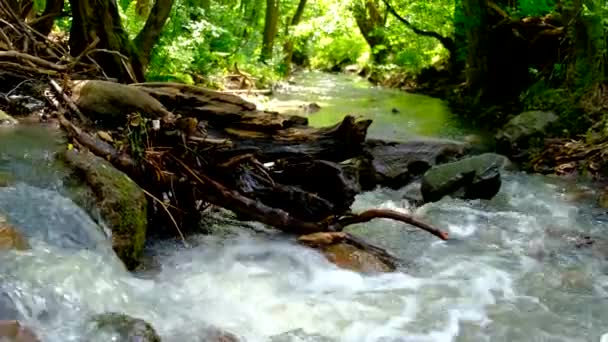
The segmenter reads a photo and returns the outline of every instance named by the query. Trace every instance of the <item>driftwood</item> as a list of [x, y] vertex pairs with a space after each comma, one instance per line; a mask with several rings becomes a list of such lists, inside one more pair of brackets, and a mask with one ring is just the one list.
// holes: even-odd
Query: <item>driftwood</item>
[[[83, 73], [83, 67], [103, 75], [96, 65], [86, 65], [80, 61], [85, 55], [74, 57], [61, 54], [61, 49], [53, 47], [53, 54], [44, 49], [5, 52], [0, 44], [0, 62], [11, 67], [12, 72], [25, 78], [43, 74], [57, 76], [48, 84], [59, 96], [48, 101], [55, 107], [60, 124], [72, 139], [76, 148], [85, 149], [108, 160], [119, 169], [132, 177], [155, 201], [158, 215], [167, 215], [173, 224], [186, 228], [196, 223], [209, 203], [234, 211], [239, 219], [259, 221], [286, 233], [300, 235], [324, 232], [341, 232], [349, 226], [379, 218], [395, 220], [421, 229], [445, 240], [448, 235], [413, 216], [389, 210], [371, 210], [356, 214], [349, 211], [356, 194], [361, 193], [361, 183], [342, 163], [352, 158], [369, 157], [366, 135], [372, 120], [359, 120], [349, 115], [332, 127], [310, 128], [306, 118], [256, 110], [256, 106], [235, 95], [177, 83], [150, 83], [123, 85], [97, 80], [70, 80], [74, 72]], [[344, 233], [350, 244], [378, 256], [388, 264], [394, 265], [393, 258], [384, 250]], [[97, 134], [91, 123], [106, 121], [109, 133]], [[0, 28], [4, 35], [0, 40], [24, 39], [22, 35], [9, 36]], [[58, 102], [63, 101], [72, 115], [68, 119], [63, 105]], [[35, 39], [34, 34], [28, 29], [28, 39]]]

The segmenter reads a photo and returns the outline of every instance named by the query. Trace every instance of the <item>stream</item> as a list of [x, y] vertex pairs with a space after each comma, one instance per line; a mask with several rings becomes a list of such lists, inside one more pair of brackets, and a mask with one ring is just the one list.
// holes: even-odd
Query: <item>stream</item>
[[[513, 172], [504, 175], [502, 189], [494, 199], [465, 201], [449, 198], [414, 209], [403, 196], [409, 189], [394, 190], [380, 189], [360, 195], [352, 208], [356, 210], [379, 207], [415, 212], [429, 222], [448, 231], [453, 240], [443, 242], [419, 230], [407, 229], [395, 222], [380, 220], [351, 227], [350, 231], [384, 247], [405, 261], [404, 266], [392, 274], [364, 275], [337, 268], [319, 254], [277, 234], [269, 236], [244, 228], [225, 213], [207, 223], [218, 234], [191, 236], [189, 249], [171, 241], [149, 243], [146, 253], [153, 271], [128, 273], [111, 250], [102, 230], [86, 213], [67, 198], [66, 172], [53, 161], [53, 154], [66, 144], [55, 130], [37, 126], [0, 130], [0, 172], [11, 173], [18, 183], [0, 190], [0, 213], [27, 235], [32, 250], [0, 252], [0, 320], [16, 314], [46, 342], [109, 341], [107, 337], [90, 335], [85, 323], [92, 314], [117, 311], [151, 322], [165, 342], [204, 341], [205, 327], [214, 326], [230, 331], [246, 341], [353, 341], [597, 341], [608, 332], [608, 243], [602, 248], [575, 248], [573, 241], [579, 234], [605, 237], [608, 227], [605, 212], [595, 206], [593, 183]], [[468, 132], [453, 120], [446, 106], [436, 99], [373, 87], [354, 76], [313, 73], [298, 75], [294, 83], [275, 96], [274, 101], [317, 101], [322, 111], [308, 115], [312, 125], [332, 124], [348, 113], [360, 114], [376, 119], [370, 129], [370, 136], [399, 140], [417, 137], [463, 138]], [[248, 224], [263, 229], [259, 224]]]

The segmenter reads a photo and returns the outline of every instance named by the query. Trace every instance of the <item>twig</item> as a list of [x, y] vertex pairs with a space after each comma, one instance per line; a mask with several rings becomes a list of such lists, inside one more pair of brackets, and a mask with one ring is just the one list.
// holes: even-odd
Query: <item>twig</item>
[[5, 30], [0, 29], [0, 37], [7, 45], [9, 49], [13, 49], [14, 48], [12, 43], [10, 39], [8, 37], [4, 31]]
[[339, 219], [336, 224], [336, 230], [342, 230], [347, 226], [358, 223], [368, 222], [377, 218], [387, 218], [409, 224], [415, 226], [432, 234], [443, 240], [448, 240], [448, 233], [442, 231], [436, 228], [413, 217], [412, 215], [406, 214], [391, 210], [379, 209], [371, 209], [358, 214], [350, 215]]
[[55, 80], [51, 79], [49, 80], [50, 84], [55, 91], [61, 96], [71, 110], [78, 115], [80, 120], [84, 123], [88, 122], [88, 120], [82, 113], [76, 105], [65, 93], [61, 87]]
[[45, 75], [54, 76], [59, 74], [60, 73], [54, 70], [49, 70], [37, 68], [30, 67], [11, 62], [8, 62], [0, 61], [0, 65], [3, 65], [8, 67], [6, 68], [11, 68], [14, 70], [19, 70], [27, 73], [31, 73], [34, 75], [41, 75], [39, 74]]
[[44, 67], [58, 71], [65, 71], [69, 68], [65, 65], [60, 65], [53, 63], [41, 58], [24, 53], [19, 52], [12, 50], [14, 51], [0, 51], [0, 58], [14, 58], [18, 60], [25, 61], [30, 61]]
[[142, 189], [145, 194], [161, 205], [161, 206], [166, 212], [169, 216], [177, 231], [185, 247], [189, 247], [188, 243], [187, 243], [185, 238], [179, 227], [178, 223], [176, 221], [165, 203], [146, 190]]

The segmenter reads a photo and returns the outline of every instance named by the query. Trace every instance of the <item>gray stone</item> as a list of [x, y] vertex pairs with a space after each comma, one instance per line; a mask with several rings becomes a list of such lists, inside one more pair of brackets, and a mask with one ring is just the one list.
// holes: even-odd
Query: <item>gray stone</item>
[[446, 140], [417, 140], [401, 143], [393, 143], [374, 140], [369, 139], [366, 143], [366, 151], [372, 158], [371, 165], [371, 170], [367, 170], [367, 178], [372, 178], [361, 184], [364, 190], [369, 190], [377, 185], [385, 186], [396, 189], [404, 186], [423, 174], [434, 165], [440, 164], [456, 160], [464, 155], [469, 147], [467, 144]]
[[487, 153], [476, 156], [468, 157], [455, 162], [445, 164], [433, 167], [425, 173], [422, 180], [421, 191], [425, 202], [432, 202], [437, 201], [447, 195], [467, 199], [490, 199], [496, 195], [500, 189], [501, 183], [500, 171], [511, 166], [509, 159], [504, 156], [492, 153]]
[[526, 148], [530, 144], [532, 139], [537, 138], [542, 139], [548, 132], [552, 125], [558, 121], [558, 117], [554, 112], [534, 111], [528, 111], [520, 114], [514, 117], [496, 134], [496, 139], [500, 150], [513, 150], [517, 148]]

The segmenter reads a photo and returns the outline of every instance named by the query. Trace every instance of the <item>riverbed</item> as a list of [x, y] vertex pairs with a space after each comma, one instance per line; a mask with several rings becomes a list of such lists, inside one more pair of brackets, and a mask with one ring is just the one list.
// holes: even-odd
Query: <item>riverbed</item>
[[[66, 173], [53, 160], [53, 154], [66, 145], [53, 129], [25, 127], [0, 131], [0, 171], [11, 173], [17, 181], [16, 185], [0, 189], [0, 213], [25, 231], [33, 248], [28, 251], [0, 252], [0, 320], [3, 300], [12, 302], [20, 319], [47, 342], [106, 341], [102, 337], [87, 335], [86, 320], [96, 313], [120, 312], [149, 321], [165, 341], [199, 341], [207, 326], [218, 326], [248, 341], [395, 341], [598, 341], [608, 330], [608, 249], [577, 248], [574, 241], [580, 236], [605, 236], [608, 226], [604, 213], [595, 206], [594, 186], [580, 181], [513, 172], [505, 174], [502, 189], [495, 199], [466, 201], [449, 198], [414, 209], [404, 195], [409, 191], [381, 189], [359, 195], [352, 208], [356, 210], [379, 207], [414, 213], [448, 232], [453, 239], [443, 242], [419, 230], [407, 229], [395, 222], [379, 220], [349, 228], [353, 232], [390, 250], [405, 262], [397, 272], [368, 276], [337, 268], [315, 251], [296, 245], [292, 239], [276, 234], [260, 234], [261, 224], [238, 224], [227, 212], [205, 222], [217, 235], [196, 235], [189, 238], [190, 248], [171, 241], [150, 243], [146, 254], [152, 270], [133, 274], [126, 271], [111, 250], [102, 228], [67, 197]], [[311, 73], [296, 76], [293, 83], [274, 96], [277, 101], [296, 100], [317, 102], [322, 110], [307, 115], [314, 126], [337, 123], [345, 114], [356, 114], [374, 119], [370, 136], [398, 140], [425, 137], [461, 139], [470, 132], [459, 124], [440, 100], [375, 87], [353, 76]]]

